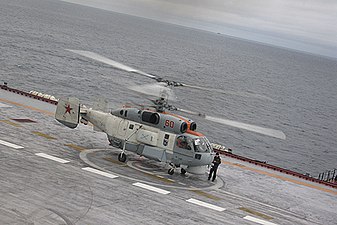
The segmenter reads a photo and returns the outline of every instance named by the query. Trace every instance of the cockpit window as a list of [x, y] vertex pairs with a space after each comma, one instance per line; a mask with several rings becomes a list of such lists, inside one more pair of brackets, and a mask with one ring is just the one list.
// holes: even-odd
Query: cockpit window
[[177, 136], [176, 146], [179, 148], [185, 149], [192, 150], [192, 143], [191, 143], [192, 141], [185, 136], [179, 136], [178, 138]]
[[205, 137], [200, 138], [194, 139], [194, 148], [196, 152], [210, 152], [211, 150], [211, 146], [207, 138]]

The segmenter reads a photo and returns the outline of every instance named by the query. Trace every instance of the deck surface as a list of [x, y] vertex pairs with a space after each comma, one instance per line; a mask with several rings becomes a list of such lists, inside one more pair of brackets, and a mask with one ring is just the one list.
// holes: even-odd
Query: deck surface
[[[53, 114], [55, 109], [53, 105], [0, 90], [0, 224], [141, 224], [332, 224], [337, 224], [337, 190], [227, 157], [223, 157], [216, 182], [207, 182], [207, 174], [199, 176], [193, 175], [182, 176], [177, 172], [171, 176], [167, 174], [164, 165], [130, 153], [126, 164], [118, 162], [117, 157], [119, 150], [109, 146], [105, 134], [92, 131], [92, 127], [81, 125], [73, 130], [63, 126], [54, 119]], [[34, 122], [18, 122], [12, 119], [29, 119]]]

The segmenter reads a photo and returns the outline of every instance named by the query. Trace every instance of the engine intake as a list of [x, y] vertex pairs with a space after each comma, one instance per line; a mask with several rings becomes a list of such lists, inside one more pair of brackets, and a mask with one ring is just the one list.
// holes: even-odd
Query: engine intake
[[197, 129], [197, 125], [194, 121], [190, 123], [190, 129], [191, 131], [195, 131]]
[[158, 113], [146, 111], [143, 111], [141, 116], [142, 120], [142, 121], [147, 122], [153, 124], [158, 124], [160, 120], [160, 117]]

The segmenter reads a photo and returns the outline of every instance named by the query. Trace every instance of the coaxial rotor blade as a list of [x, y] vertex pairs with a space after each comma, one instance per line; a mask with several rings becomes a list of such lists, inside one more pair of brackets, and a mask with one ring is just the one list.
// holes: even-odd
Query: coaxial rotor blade
[[266, 96], [252, 93], [244, 92], [239, 92], [227, 90], [218, 89], [211, 87], [205, 87], [188, 84], [183, 83], [165, 79], [136, 69], [123, 64], [119, 62], [115, 61], [103, 56], [93, 52], [81, 50], [76, 50], [66, 49], [66, 50], [97, 61], [104, 63], [113, 67], [114, 68], [124, 71], [137, 74], [140, 75], [156, 80], [156, 81], [165, 83], [169, 86], [172, 87], [186, 87], [194, 89], [202, 90], [221, 93], [224, 94], [228, 94], [236, 96], [244, 97], [248, 97], [260, 99], [266, 100], [265, 99], [273, 101], [274, 100]]
[[187, 113], [193, 115], [199, 116], [205, 118], [206, 116], [206, 115], [201, 113], [195, 112], [189, 110], [173, 107], [172, 108], [172, 109], [182, 112]]
[[218, 123], [238, 128], [243, 129], [250, 131], [277, 138], [285, 140], [286, 138], [285, 134], [282, 131], [258, 126], [244, 123], [226, 119], [209, 116], [201, 113], [195, 112], [188, 110], [179, 108], [175, 108], [176, 110], [187, 113], [192, 115], [196, 115], [202, 117], [207, 120]]
[[180, 83], [180, 86], [195, 89], [208, 91], [221, 93], [224, 94], [228, 94], [243, 97], [248, 97], [253, 98], [264, 99], [272, 101], [274, 100], [266, 96], [252, 93], [244, 92], [238, 92], [234, 91], [217, 89], [212, 87], [205, 87], [192, 85], [188, 84]]
[[258, 133], [273, 137], [285, 140], [286, 138], [285, 134], [282, 131], [258, 126], [244, 123], [231, 120], [224, 119], [210, 116], [208, 116], [206, 114], [205, 119], [207, 120], [219, 123], [230, 126]]
[[120, 70], [137, 74], [145, 76], [153, 79], [157, 79], [157, 77], [155, 76], [141, 71], [125, 65], [121, 63], [115, 61], [93, 52], [80, 50], [76, 50], [66, 49], [69, 51], [94, 60], [107, 64], [115, 68]]

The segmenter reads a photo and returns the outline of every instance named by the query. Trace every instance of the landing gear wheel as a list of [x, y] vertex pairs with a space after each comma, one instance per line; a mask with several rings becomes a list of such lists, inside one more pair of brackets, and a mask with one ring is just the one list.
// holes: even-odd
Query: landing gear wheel
[[174, 173], [174, 169], [172, 168], [171, 167], [168, 171], [169, 176], [170, 175], [173, 175]]
[[118, 160], [121, 162], [125, 162], [126, 160], [126, 154], [124, 153], [120, 153], [118, 156]]
[[185, 175], [187, 171], [183, 168], [181, 168], [181, 174], [184, 175]]

